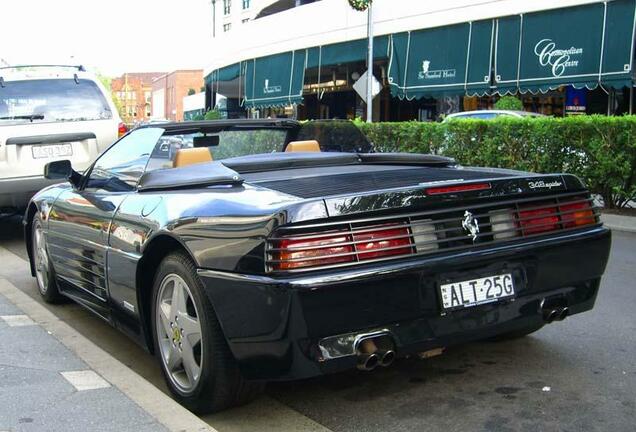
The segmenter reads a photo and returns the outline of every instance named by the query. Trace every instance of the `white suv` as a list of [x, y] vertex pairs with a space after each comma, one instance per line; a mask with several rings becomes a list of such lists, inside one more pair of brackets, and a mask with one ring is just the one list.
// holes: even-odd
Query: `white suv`
[[109, 94], [95, 76], [87, 72], [80, 66], [21, 66], [0, 68], [0, 213], [9, 209], [22, 209], [35, 192], [51, 183], [43, 177], [43, 166], [52, 160], [70, 159], [75, 170], [82, 171], [105, 149], [126, 131]]

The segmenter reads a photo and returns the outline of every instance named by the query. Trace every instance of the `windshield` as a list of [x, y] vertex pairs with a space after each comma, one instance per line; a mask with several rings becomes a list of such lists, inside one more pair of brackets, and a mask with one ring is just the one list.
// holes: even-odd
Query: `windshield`
[[72, 79], [42, 79], [40, 80], [4, 81], [4, 87], [0, 86], [0, 122], [14, 121], [29, 122], [51, 122], [111, 119], [113, 115], [102, 93], [93, 81], [81, 79], [77, 82]]

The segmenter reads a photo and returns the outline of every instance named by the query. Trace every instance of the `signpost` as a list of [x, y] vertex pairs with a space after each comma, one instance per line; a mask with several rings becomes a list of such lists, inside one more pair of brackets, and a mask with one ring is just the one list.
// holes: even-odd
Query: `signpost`
[[[358, 11], [367, 11], [368, 17], [367, 27], [368, 33], [367, 73], [365, 75], [368, 77], [373, 77], [373, 0], [348, 0], [351, 7]], [[361, 95], [361, 97], [365, 100], [367, 111], [366, 119], [367, 123], [372, 123], [373, 105], [373, 87], [375, 78], [366, 80], [366, 97]], [[359, 94], [360, 94], [360, 90], [356, 90]]]
[[368, 5], [368, 47], [367, 64], [366, 95], [366, 106], [367, 108], [366, 123], [372, 123], [373, 105], [373, 96], [372, 92], [373, 88], [373, 82], [375, 78], [373, 74], [373, 4], [371, 0]]

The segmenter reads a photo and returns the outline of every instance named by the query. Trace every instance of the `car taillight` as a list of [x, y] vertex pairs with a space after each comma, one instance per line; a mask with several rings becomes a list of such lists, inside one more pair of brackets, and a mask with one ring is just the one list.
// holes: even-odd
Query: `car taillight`
[[122, 137], [124, 135], [128, 132], [128, 129], [124, 122], [120, 122], [118, 126], [118, 137]]
[[560, 205], [561, 216], [564, 229], [565, 228], [572, 228], [585, 225], [593, 224], [597, 221], [589, 202], [578, 202], [569, 204], [567, 203]]
[[438, 237], [436, 233], [436, 227], [431, 219], [424, 219], [412, 222], [411, 229], [413, 236], [415, 246], [418, 253], [428, 252], [439, 249]]
[[518, 222], [523, 231], [523, 234], [528, 235], [557, 230], [559, 226], [559, 218], [556, 207], [547, 207], [543, 208], [528, 210], [520, 210], [518, 214], [519, 216]]
[[315, 267], [332, 264], [351, 262], [355, 261], [354, 250], [352, 243], [352, 237], [348, 234], [334, 234], [336, 235], [327, 237], [316, 235], [317, 238], [298, 238], [282, 239], [273, 245], [279, 250], [273, 253], [274, 262], [273, 260], [273, 270], [289, 270], [308, 267]]
[[515, 215], [512, 209], [503, 209], [499, 210], [496, 210], [489, 212], [492, 233], [495, 240], [498, 240], [510, 238], [518, 236], [517, 226], [515, 222]]
[[424, 191], [428, 195], [437, 195], [455, 193], [474, 191], [478, 191], [487, 190], [491, 189], [491, 183], [476, 183], [474, 184], [459, 185], [445, 186], [428, 188]]
[[411, 238], [408, 228], [404, 227], [354, 234], [353, 236], [358, 254], [359, 261], [379, 258], [389, 256], [409, 254], [412, 253]]

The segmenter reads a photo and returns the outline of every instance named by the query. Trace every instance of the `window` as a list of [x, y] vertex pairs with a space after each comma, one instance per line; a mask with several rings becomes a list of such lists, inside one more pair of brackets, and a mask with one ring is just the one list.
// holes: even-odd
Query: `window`
[[223, 25], [223, 28], [224, 32], [228, 32], [231, 28], [231, 23], [227, 23]]
[[[207, 136], [213, 135], [218, 136], [218, 144], [208, 148], [213, 160], [217, 161], [230, 158], [256, 154], [266, 154], [282, 151], [287, 135], [287, 130], [281, 129], [244, 129], [242, 130], [216, 131], [206, 132]], [[184, 133], [165, 133], [158, 141], [147, 164], [146, 172], [163, 169], [173, 168], [175, 156], [178, 150], [194, 147], [194, 137], [204, 136], [202, 132], [185, 134]]]
[[37, 79], [39, 80], [7, 81], [5, 86], [0, 88], [0, 124], [9, 121], [30, 121], [14, 117], [38, 115], [33, 121], [38, 122], [75, 121], [108, 119], [112, 118], [112, 113], [103, 95], [95, 83], [91, 80], [79, 79], [77, 84], [73, 79]]
[[243, 9], [249, 9], [250, 5], [250, 0], [242, 0], [242, 5]]
[[224, 15], [229, 15], [231, 12], [231, 0], [223, 0], [223, 7]]
[[91, 171], [89, 179], [86, 187], [92, 189], [99, 189], [111, 192], [124, 192], [133, 190], [136, 186], [137, 182], [145, 170], [146, 165], [158, 139], [162, 135], [164, 130], [160, 128], [143, 128], [134, 131], [117, 142], [99, 157]]

